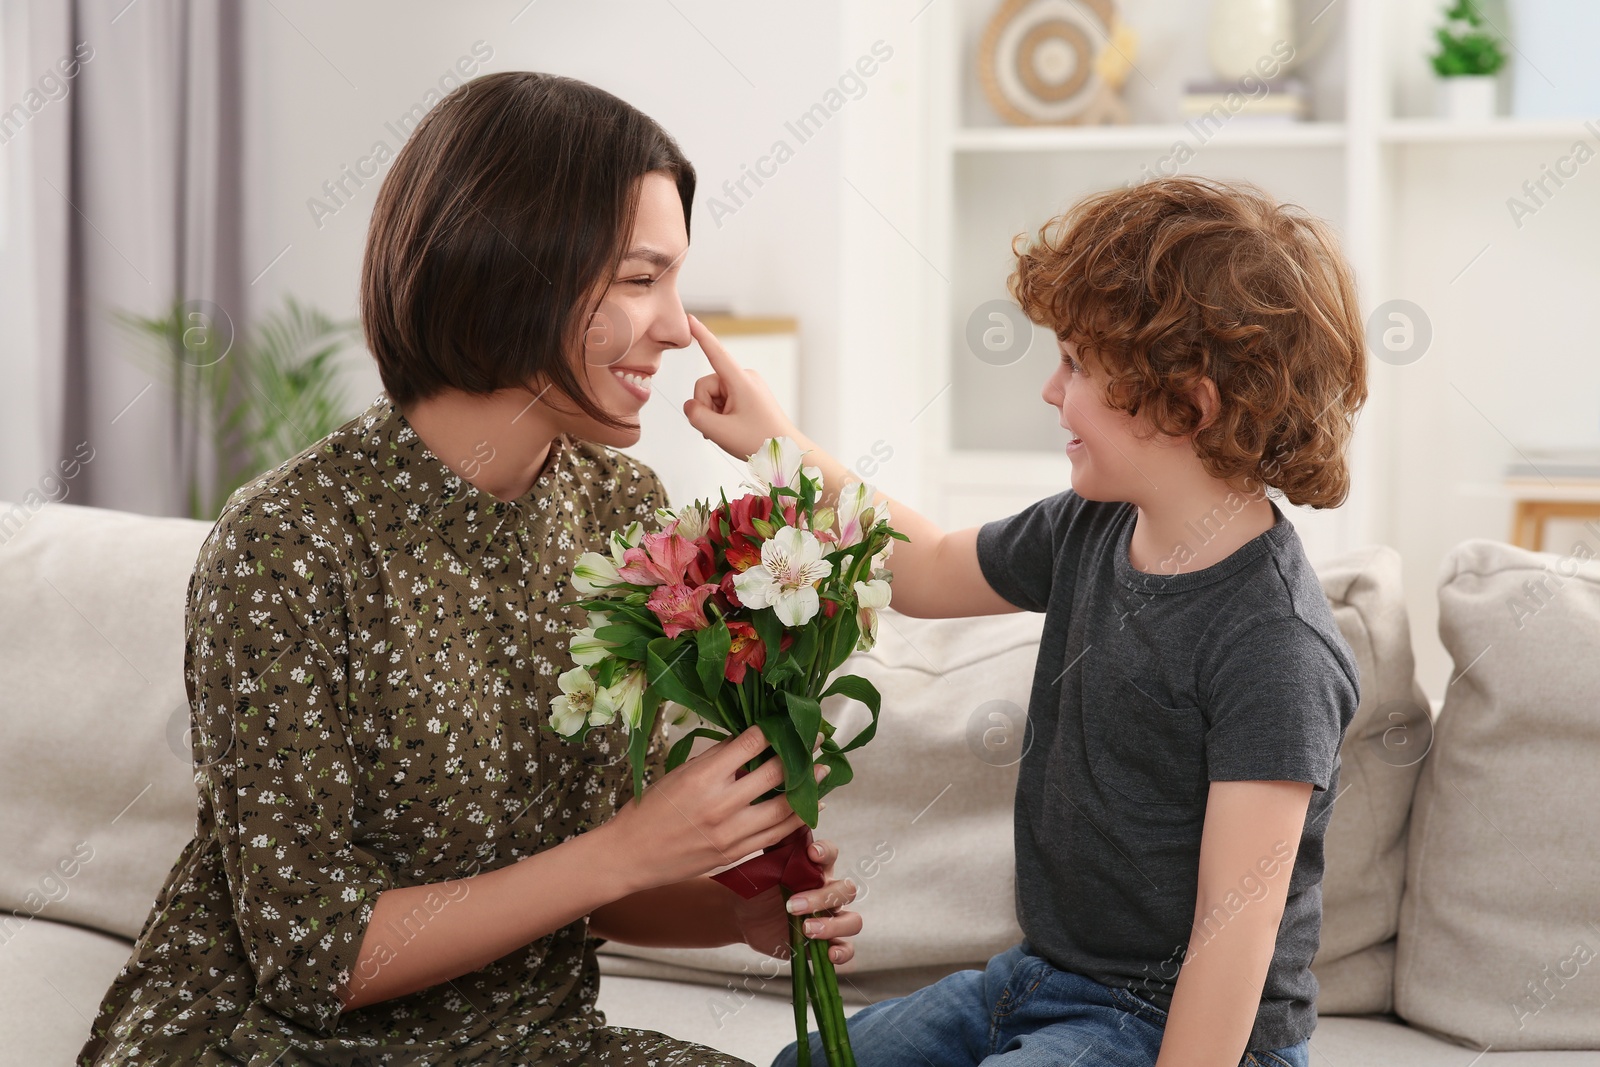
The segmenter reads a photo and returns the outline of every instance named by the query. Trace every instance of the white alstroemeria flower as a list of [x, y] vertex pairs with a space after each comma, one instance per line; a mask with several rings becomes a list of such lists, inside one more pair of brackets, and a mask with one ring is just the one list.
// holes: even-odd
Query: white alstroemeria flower
[[630, 732], [639, 728], [641, 720], [643, 696], [646, 685], [646, 672], [642, 667], [627, 672], [621, 680], [599, 690], [595, 698], [595, 716], [604, 716], [600, 723], [596, 723], [591, 715], [591, 724], [597, 725], [610, 722], [620, 715]]
[[618, 569], [624, 565], [624, 556], [628, 548], [637, 546], [642, 540], [644, 532], [642, 523], [636, 520], [620, 531], [613, 531], [610, 537], [610, 549], [612, 558]]
[[598, 552], [583, 552], [574, 566], [571, 585], [583, 596], [593, 596], [599, 594], [621, 582], [617, 563]]
[[841, 488], [835, 508], [835, 521], [838, 534], [837, 548], [844, 548], [859, 543], [867, 532], [861, 525], [861, 518], [864, 512], [870, 508], [874, 510], [874, 523], [886, 515], [886, 508], [874, 507], [872, 501], [876, 491], [870, 485], [860, 482], [848, 482]]
[[786, 525], [761, 545], [761, 562], [734, 576], [735, 589], [741, 603], [752, 608], [772, 607], [781, 621], [788, 627], [803, 625], [817, 614], [821, 602], [815, 585], [832, 573], [832, 563], [822, 559], [822, 546], [813, 533]]
[[804, 452], [797, 443], [787, 436], [767, 439], [748, 459], [744, 484], [765, 496], [773, 487], [786, 487], [799, 491], [801, 473], [821, 487], [822, 477], [819, 467], [802, 465]]
[[574, 662], [583, 666], [594, 666], [610, 655], [612, 650], [618, 647], [615, 643], [599, 639], [594, 635], [597, 629], [609, 624], [609, 618], [605, 612], [591, 611], [588, 618], [588, 625], [576, 631], [569, 642], [569, 654]]
[[557, 680], [562, 693], [551, 700], [550, 723], [557, 733], [567, 737], [575, 736], [591, 718], [595, 705], [597, 692], [594, 680], [586, 668], [579, 666], [561, 674]]
[[695, 540], [704, 536], [709, 528], [709, 509], [697, 502], [674, 511], [667, 508], [657, 508], [656, 515], [664, 532], [672, 532], [690, 540]]
[[858, 651], [869, 651], [876, 643], [878, 632], [878, 612], [890, 605], [891, 587], [887, 581], [874, 579], [867, 582], [856, 582], [853, 587], [858, 599], [858, 622], [860, 637], [856, 647]]

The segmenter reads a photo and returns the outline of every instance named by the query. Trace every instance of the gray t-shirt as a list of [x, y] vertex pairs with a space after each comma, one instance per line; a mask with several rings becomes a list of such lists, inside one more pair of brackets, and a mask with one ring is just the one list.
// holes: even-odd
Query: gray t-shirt
[[[1026, 610], [1046, 613], [1031, 697], [1015, 806], [1018, 917], [1029, 948], [1056, 967], [1127, 989], [1167, 1010], [1186, 951], [1198, 954], [1232, 917], [1266, 895], [1265, 878], [1280, 879], [1293, 842], [1282, 842], [1236, 879], [1218, 909], [1195, 925], [1199, 859], [1209, 780], [1293, 780], [1314, 784], [1274, 951], [1248, 1049], [1275, 1049], [1297, 1044], [1315, 1030], [1317, 982], [1308, 968], [1320, 944], [1324, 832], [1337, 790], [1339, 745], [1359, 703], [1358, 667], [1293, 527], [1273, 501], [1274, 525], [1220, 562], [1185, 574], [1153, 574], [1133, 569], [1127, 551], [1137, 512], [1131, 503], [1085, 500], [1070, 489], [980, 528], [976, 548], [982, 573], [1001, 597]], [[1228, 512], [1219, 508], [1208, 525], [1211, 536]]]

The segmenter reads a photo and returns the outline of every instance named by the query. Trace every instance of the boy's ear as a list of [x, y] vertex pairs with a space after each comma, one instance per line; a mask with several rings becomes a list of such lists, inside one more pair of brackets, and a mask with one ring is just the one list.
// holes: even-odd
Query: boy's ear
[[1190, 394], [1195, 403], [1201, 408], [1202, 416], [1198, 429], [1208, 426], [1217, 416], [1220, 406], [1220, 396], [1214, 381], [1208, 377], [1203, 377], [1197, 385], [1191, 388]]

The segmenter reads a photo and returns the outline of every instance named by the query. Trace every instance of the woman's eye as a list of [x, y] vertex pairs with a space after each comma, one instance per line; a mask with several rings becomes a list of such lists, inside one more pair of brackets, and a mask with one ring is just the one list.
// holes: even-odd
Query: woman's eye
[[629, 284], [639, 285], [647, 288], [653, 285], [655, 281], [653, 278], [642, 278], [640, 279], [630, 279], [628, 283]]

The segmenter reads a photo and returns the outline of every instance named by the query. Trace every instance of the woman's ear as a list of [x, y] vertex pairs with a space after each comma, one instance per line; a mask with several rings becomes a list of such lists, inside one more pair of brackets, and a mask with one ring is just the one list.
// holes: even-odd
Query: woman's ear
[[1204, 377], [1190, 391], [1191, 397], [1201, 411], [1201, 419], [1197, 429], [1201, 429], [1211, 424], [1217, 416], [1220, 408], [1220, 396], [1214, 381], [1208, 377]]

